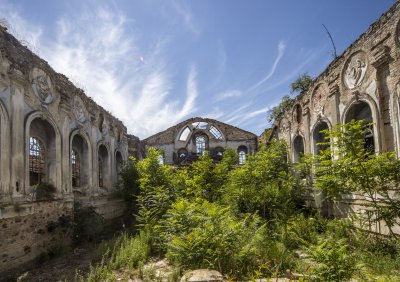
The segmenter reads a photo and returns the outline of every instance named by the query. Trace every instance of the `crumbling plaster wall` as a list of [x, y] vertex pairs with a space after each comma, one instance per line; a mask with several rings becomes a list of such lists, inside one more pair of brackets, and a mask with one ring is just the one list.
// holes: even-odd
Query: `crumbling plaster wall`
[[[218, 148], [231, 148], [236, 150], [241, 146], [245, 146], [247, 149], [247, 153], [252, 154], [257, 150], [257, 136], [252, 133], [230, 125], [221, 122], [213, 119], [196, 117], [184, 121], [166, 130], [144, 139], [142, 142], [146, 148], [150, 146], [164, 149], [165, 153], [165, 163], [170, 165], [177, 164], [176, 160], [179, 149], [185, 149], [192, 154], [196, 154], [196, 146], [193, 137], [197, 134], [202, 134], [207, 136], [207, 149], [211, 152]], [[222, 133], [222, 137], [218, 139], [211, 134], [209, 130], [212, 125]], [[186, 141], [179, 140], [180, 135], [185, 128], [190, 128], [190, 133]], [[208, 123], [207, 127], [203, 129], [195, 128], [194, 123]]]
[[[123, 201], [111, 197], [118, 179], [118, 160], [126, 161], [128, 157], [128, 142], [127, 131], [123, 123], [97, 104], [80, 89], [76, 87], [63, 75], [55, 72], [48, 63], [33, 53], [4, 29], [0, 26], [0, 236], [1, 240], [0, 255], [0, 273], [4, 272], [30, 261], [47, 248], [53, 238], [46, 228], [50, 222], [56, 222], [61, 215], [72, 216], [74, 200], [93, 206], [108, 219], [121, 215], [124, 208]], [[29, 144], [31, 135], [42, 140], [45, 153], [45, 172], [42, 181], [52, 184], [57, 189], [52, 198], [41, 202], [35, 198], [35, 185], [31, 185], [29, 166], [30, 152]], [[73, 188], [72, 179], [71, 150], [76, 146], [82, 146], [81, 152], [80, 184]], [[105, 164], [102, 168], [104, 183], [100, 186], [99, 177], [99, 150], [101, 146]]]
[[[400, 2], [397, 2], [384, 14], [363, 34], [324, 70], [314, 81], [310, 88], [296, 97], [294, 105], [284, 113], [274, 126], [272, 135], [285, 140], [289, 145], [289, 159], [296, 163], [298, 154], [294, 141], [296, 137], [303, 141], [304, 153], [315, 153], [317, 144], [316, 133], [322, 123], [329, 128], [337, 124], [346, 122], [350, 120], [352, 111], [359, 105], [367, 105], [370, 110], [373, 126], [372, 131], [375, 153], [394, 151], [400, 156], [400, 120], [399, 116], [400, 104]], [[329, 213], [340, 216], [360, 210], [363, 199], [363, 195], [353, 194], [331, 207]], [[320, 206], [324, 197], [320, 194], [316, 199], [317, 208], [324, 208]], [[385, 226], [376, 226], [375, 230], [385, 231]]]

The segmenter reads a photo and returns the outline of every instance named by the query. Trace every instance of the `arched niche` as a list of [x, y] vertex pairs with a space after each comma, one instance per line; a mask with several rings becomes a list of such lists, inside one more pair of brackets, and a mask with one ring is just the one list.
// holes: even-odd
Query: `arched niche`
[[294, 138], [293, 143], [293, 161], [294, 163], [298, 163], [300, 162], [301, 158], [304, 154], [304, 140], [302, 136], [298, 135]]
[[109, 151], [107, 147], [103, 144], [98, 145], [98, 186], [101, 188], [106, 189], [106, 190], [111, 188], [111, 177], [110, 162]]
[[328, 148], [329, 145], [324, 144], [320, 144], [329, 141], [327, 140], [326, 139], [327, 135], [321, 131], [328, 130], [329, 130], [329, 126], [327, 122], [323, 121], [319, 121], [314, 128], [313, 133], [313, 150], [314, 154], [318, 154], [322, 151]]
[[72, 186], [74, 188], [88, 188], [91, 184], [91, 160], [92, 158], [88, 139], [85, 135], [81, 135], [80, 133], [76, 132], [71, 135], [70, 152], [70, 166]]
[[115, 154], [115, 169], [117, 180], [120, 179], [120, 173], [122, 172], [123, 166], [124, 161], [121, 153], [117, 150]]
[[26, 182], [28, 186], [33, 186], [42, 183], [49, 183], [58, 188], [57, 185], [59, 183], [58, 178], [61, 160], [59, 145], [59, 134], [58, 130], [52, 122], [52, 121], [44, 116], [38, 116], [32, 118], [28, 125], [27, 140], [26, 149], [27, 147], [27, 175]]
[[293, 111], [293, 122], [299, 124], [302, 122], [302, 107], [298, 103], [294, 106]]
[[363, 119], [364, 123], [369, 125], [368, 133], [366, 134], [365, 139], [364, 146], [367, 151], [371, 152], [375, 152], [376, 147], [376, 143], [374, 135], [374, 121], [372, 112], [371, 108], [367, 102], [363, 101], [359, 101], [355, 103], [350, 106], [346, 112], [345, 119], [344, 118], [345, 124], [353, 120], [358, 121]]

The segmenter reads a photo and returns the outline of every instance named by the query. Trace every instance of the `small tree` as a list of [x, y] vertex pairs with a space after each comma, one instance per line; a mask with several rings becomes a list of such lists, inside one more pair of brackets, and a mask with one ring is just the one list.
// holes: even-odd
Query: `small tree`
[[291, 93], [300, 92], [300, 93], [308, 90], [313, 81], [313, 78], [306, 73], [302, 74], [291, 84]]
[[292, 106], [295, 100], [288, 95], [285, 95], [282, 99], [280, 103], [276, 106], [267, 112], [268, 120], [270, 122], [277, 120], [282, 116], [284, 112]]
[[340, 199], [343, 194], [355, 192], [363, 193], [366, 202], [365, 206], [369, 222], [384, 222], [393, 236], [398, 236], [393, 233], [392, 229], [395, 225], [400, 215], [400, 199], [397, 195], [400, 191], [400, 161], [396, 158], [394, 153], [391, 152], [378, 155], [370, 152], [365, 145], [365, 137], [369, 131], [370, 125], [366, 124], [362, 121], [354, 121], [343, 125], [339, 124], [330, 131], [326, 130], [328, 143], [325, 144], [327, 149], [323, 150], [317, 158], [316, 169], [315, 187], [325, 191], [328, 197], [332, 199]]

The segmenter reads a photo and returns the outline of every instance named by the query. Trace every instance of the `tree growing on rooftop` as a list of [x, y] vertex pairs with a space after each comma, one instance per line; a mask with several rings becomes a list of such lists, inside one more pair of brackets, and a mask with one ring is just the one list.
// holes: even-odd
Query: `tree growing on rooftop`
[[291, 93], [295, 93], [298, 92], [300, 93], [308, 90], [313, 81], [313, 78], [309, 75], [306, 73], [304, 73], [300, 75], [299, 76], [291, 85]]

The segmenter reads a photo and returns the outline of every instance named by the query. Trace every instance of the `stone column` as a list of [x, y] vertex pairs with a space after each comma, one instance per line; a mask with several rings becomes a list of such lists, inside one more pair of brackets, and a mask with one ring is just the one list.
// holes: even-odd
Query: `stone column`
[[11, 132], [10, 130], [11, 150], [11, 172], [10, 170], [11, 178], [10, 182], [12, 189], [12, 197], [20, 197], [24, 195], [29, 184], [30, 183], [25, 183], [25, 179], [28, 168], [25, 167], [25, 157], [25, 153], [30, 151], [26, 147], [25, 141], [30, 138], [28, 135], [25, 139], [24, 129], [25, 131], [24, 112], [24, 92], [23, 82], [25, 78], [21, 72], [14, 69], [10, 75], [11, 79], [10, 116], [10, 124]]
[[373, 56], [372, 65], [376, 68], [377, 95], [379, 103], [379, 124], [377, 121], [377, 126], [379, 126], [379, 133], [381, 137], [380, 140], [382, 140], [381, 148], [383, 152], [391, 151], [395, 150], [394, 149], [393, 123], [390, 116], [390, 96], [388, 87], [387, 83], [387, 79], [389, 75], [389, 61], [391, 60], [389, 47], [383, 44], [384, 43], [380, 43], [371, 48], [371, 51]]

